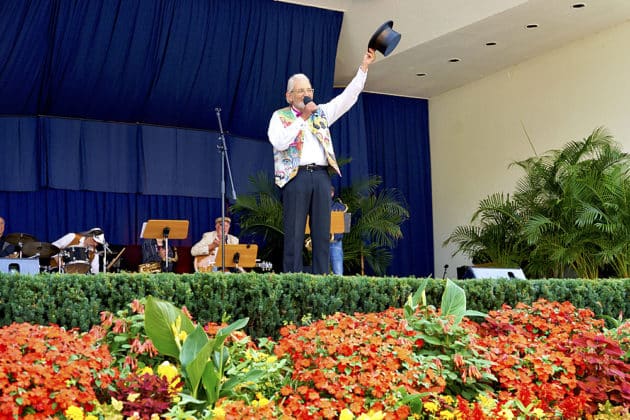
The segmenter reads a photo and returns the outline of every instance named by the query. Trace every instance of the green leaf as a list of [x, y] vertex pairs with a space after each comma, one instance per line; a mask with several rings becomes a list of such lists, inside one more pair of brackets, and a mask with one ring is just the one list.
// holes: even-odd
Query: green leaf
[[455, 324], [458, 324], [466, 311], [466, 298], [464, 290], [448, 278], [446, 282], [445, 290], [442, 296], [441, 306], [442, 316], [447, 316], [452, 315], [455, 319]]
[[439, 345], [438, 346], [443, 344], [443, 341], [439, 339], [432, 336], [431, 336], [420, 334], [420, 336], [422, 339], [424, 341], [429, 344], [435, 345]]
[[218, 349], [221, 345], [222, 346], [226, 338], [233, 332], [246, 326], [250, 318], [244, 318], [239, 320], [238, 320], [227, 326], [218, 331], [214, 339], [215, 343], [214, 349]]
[[226, 337], [233, 332], [240, 329], [244, 328], [247, 324], [249, 320], [249, 318], [244, 318], [239, 320], [238, 320], [227, 326], [221, 329], [217, 332], [217, 337], [220, 336], [226, 336]]
[[484, 319], [487, 315], [488, 314], [479, 311], [473, 310], [466, 310], [463, 314], [463, 316], [470, 317], [476, 316], [477, 317], [484, 317]]
[[222, 385], [220, 398], [225, 395], [222, 393], [232, 390], [236, 385], [243, 384], [249, 382], [256, 382], [265, 375], [265, 371], [256, 369], [258, 370], [252, 370], [241, 376], [234, 376], [229, 379]]
[[194, 331], [189, 335], [187, 337], [182, 346], [180, 354], [179, 359], [183, 367], [187, 367], [196, 357], [199, 352], [204, 348], [209, 341], [208, 337], [206, 333], [201, 326], [198, 325]]
[[151, 339], [156, 348], [161, 354], [171, 356], [179, 360], [179, 351], [172, 328], [178, 318], [180, 318], [180, 329], [190, 334], [194, 330], [194, 326], [184, 313], [169, 302], [162, 301], [149, 296], [145, 306], [145, 330], [147, 334]]
[[218, 400], [220, 380], [221, 380], [218, 373], [214, 368], [213, 363], [206, 363], [205, 366], [202, 377], [202, 382], [206, 392], [207, 403], [212, 406]]
[[220, 372], [223, 372], [230, 357], [229, 351], [225, 347], [221, 347], [212, 353], [212, 357], [215, 368]]
[[[212, 342], [207, 342], [194, 356], [190, 361], [185, 368], [190, 386], [194, 397], [197, 397], [198, 387], [203, 377], [210, 368], [214, 375], [218, 377], [218, 373], [214, 371], [212, 364], [209, 361], [210, 354], [212, 353]], [[211, 391], [206, 388], [206, 392]]]

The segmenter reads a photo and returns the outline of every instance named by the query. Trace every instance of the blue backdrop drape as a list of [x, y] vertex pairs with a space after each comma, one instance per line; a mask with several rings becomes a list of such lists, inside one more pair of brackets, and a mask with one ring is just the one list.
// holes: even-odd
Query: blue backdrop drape
[[[220, 106], [237, 193], [248, 193], [248, 177], [261, 170], [272, 173], [271, 147], [265, 138], [268, 120], [274, 109], [284, 106], [284, 92], [288, 76], [299, 71], [310, 75], [320, 103], [333, 98], [334, 63], [342, 13], [263, 0], [170, 0], [92, 0], [86, 3], [67, 0], [0, 1], [0, 115], [0, 196], [0, 214], [8, 220], [7, 231], [32, 233], [44, 241], [52, 241], [67, 232], [102, 226], [110, 243], [137, 244], [141, 223], [148, 219], [189, 219], [191, 224], [187, 245], [197, 240], [220, 211], [220, 184], [221, 158], [217, 151], [218, 125], [215, 109]], [[353, 158], [337, 182], [346, 186], [359, 176], [382, 175], [385, 186], [399, 188], [406, 197], [413, 216], [403, 227], [405, 236], [397, 249], [391, 275], [428, 275], [432, 270], [433, 261], [427, 101], [364, 93], [355, 107], [331, 128], [338, 156]]]

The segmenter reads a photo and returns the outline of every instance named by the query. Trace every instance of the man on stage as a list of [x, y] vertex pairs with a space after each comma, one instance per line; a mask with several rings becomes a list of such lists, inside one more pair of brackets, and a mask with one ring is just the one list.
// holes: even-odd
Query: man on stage
[[375, 59], [375, 50], [370, 48], [365, 54], [356, 75], [342, 93], [327, 103], [318, 105], [313, 100], [314, 91], [307, 76], [303, 74], [297, 74], [290, 77], [288, 81], [285, 96], [289, 106], [275, 111], [271, 118], [268, 130], [268, 137], [274, 149], [275, 182], [282, 190], [284, 239], [283, 260], [283, 272], [302, 272], [304, 268], [302, 258], [307, 214], [310, 218], [313, 256], [312, 274], [324, 274], [329, 272], [330, 205], [330, 172], [340, 174], [332, 144], [329, 127], [354, 105], [366, 82], [368, 67]]

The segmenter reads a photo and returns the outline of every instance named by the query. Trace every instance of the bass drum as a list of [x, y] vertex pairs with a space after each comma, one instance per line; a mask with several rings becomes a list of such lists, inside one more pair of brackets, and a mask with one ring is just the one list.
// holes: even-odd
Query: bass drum
[[90, 255], [87, 248], [83, 247], [75, 246], [71, 246], [65, 249], [66, 255], [64, 258], [64, 269], [66, 273], [79, 274], [85, 274], [89, 272], [90, 268]]

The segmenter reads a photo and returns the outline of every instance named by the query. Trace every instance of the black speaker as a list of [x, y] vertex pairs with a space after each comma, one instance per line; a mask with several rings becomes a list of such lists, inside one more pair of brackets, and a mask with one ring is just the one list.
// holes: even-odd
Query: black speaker
[[527, 279], [521, 268], [505, 268], [485, 267], [465, 266], [464, 272], [461, 278], [464, 279], [498, 279], [502, 278], [509, 279]]

